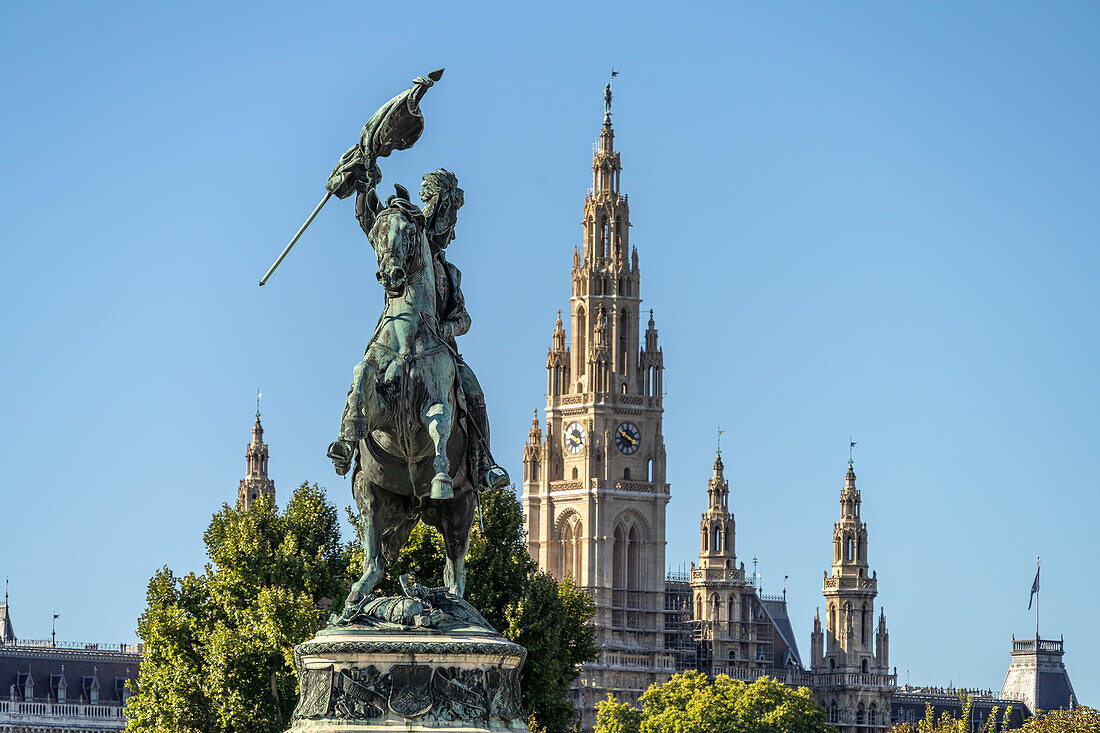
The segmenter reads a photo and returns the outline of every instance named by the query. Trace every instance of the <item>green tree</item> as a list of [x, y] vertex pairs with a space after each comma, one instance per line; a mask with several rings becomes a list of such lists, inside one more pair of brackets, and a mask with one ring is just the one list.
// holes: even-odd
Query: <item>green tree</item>
[[[579, 673], [579, 665], [597, 657], [593, 630], [588, 624], [593, 612], [593, 602], [570, 582], [560, 583], [548, 574], [537, 572], [537, 565], [527, 553], [521, 505], [510, 487], [486, 491], [481, 497], [483, 526], [474, 523], [466, 562], [467, 582], [464, 597], [506, 637], [529, 650], [521, 680], [524, 707], [535, 726], [549, 733], [567, 733], [577, 712], [566, 700], [567, 691]], [[441, 585], [444, 562], [443, 542], [437, 531], [420, 523], [395, 562], [389, 566], [380, 593], [399, 594], [398, 576], [408, 572], [427, 585]], [[361, 567], [361, 549], [357, 547], [355, 568]], [[353, 524], [357, 518], [348, 510]]]
[[[1078, 706], [1072, 710], [1039, 711], [1033, 716], [1027, 719], [1019, 730], [1023, 733], [1100, 733], [1100, 711], [1086, 706]], [[931, 704], [927, 705], [924, 719], [915, 723], [899, 723], [891, 730], [895, 733], [971, 733], [972, 697], [960, 695], [961, 711], [957, 718], [949, 711], [944, 711], [937, 719]], [[981, 725], [979, 733], [1005, 733], [1008, 729], [1011, 717], [1012, 705], [1004, 708], [993, 707], [990, 714]]]
[[792, 689], [767, 677], [762, 677], [750, 684], [733, 680], [726, 675], [719, 675], [713, 682], [700, 672], [691, 671], [672, 676], [668, 683], [652, 686], [641, 696], [642, 710], [633, 714], [627, 711], [628, 706], [610, 699], [598, 706], [597, 733], [829, 733], [833, 729], [826, 723], [825, 712], [813, 702], [808, 688]]
[[1086, 706], [1080, 705], [1071, 710], [1064, 710], [1042, 711], [1026, 721], [1021, 729], [1022, 733], [1097, 733], [1100, 729], [1100, 710]]
[[156, 573], [149, 584], [146, 610], [139, 619], [138, 631], [145, 644], [140, 686], [128, 706], [128, 731], [197, 731], [225, 733], [240, 731], [279, 731], [285, 728], [297, 699], [297, 678], [293, 667], [292, 646], [313, 636], [323, 625], [329, 603], [346, 595], [348, 548], [340, 542], [338, 514], [319, 486], [300, 485], [281, 514], [270, 499], [262, 497], [245, 510], [225, 505], [213, 518], [203, 537], [210, 561], [201, 575], [191, 573], [179, 579], [166, 567]]
[[641, 712], [630, 704], [617, 701], [612, 694], [606, 699], [596, 704], [597, 722], [595, 733], [640, 733], [641, 723]]

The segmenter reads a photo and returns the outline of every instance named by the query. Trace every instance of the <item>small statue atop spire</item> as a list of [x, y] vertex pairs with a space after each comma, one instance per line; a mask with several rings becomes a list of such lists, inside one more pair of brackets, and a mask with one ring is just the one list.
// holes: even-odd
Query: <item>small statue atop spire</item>
[[256, 415], [257, 421], [260, 417], [260, 401], [262, 397], [262, 393], [258, 387], [257, 390], [256, 400], [257, 402]]
[[[612, 83], [610, 80], [604, 89], [605, 115], [604, 124], [609, 126], [612, 123], [610, 119], [611, 115], [612, 89]], [[611, 73], [612, 82], [619, 72], [612, 68]]]

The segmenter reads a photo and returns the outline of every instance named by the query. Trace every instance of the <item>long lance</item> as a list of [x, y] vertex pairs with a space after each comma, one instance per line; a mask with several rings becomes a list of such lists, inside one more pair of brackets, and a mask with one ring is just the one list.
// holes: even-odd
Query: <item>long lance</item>
[[260, 280], [258, 285], [262, 287], [282, 262], [333, 194], [330, 190], [324, 196], [271, 266]]

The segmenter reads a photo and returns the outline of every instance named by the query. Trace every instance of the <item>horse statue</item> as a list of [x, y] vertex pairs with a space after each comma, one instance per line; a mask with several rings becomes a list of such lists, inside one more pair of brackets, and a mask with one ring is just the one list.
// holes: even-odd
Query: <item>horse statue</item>
[[446, 557], [444, 577], [447, 592], [458, 598], [463, 596], [469, 535], [477, 508], [478, 494], [468, 460], [468, 438], [461, 389], [456, 386], [456, 355], [441, 335], [437, 304], [437, 284], [422, 211], [409, 201], [408, 191], [397, 185], [383, 206], [372, 188], [365, 198], [369, 225], [368, 239], [377, 257], [376, 278], [385, 291], [385, 305], [361, 363], [355, 369], [341, 428], [341, 439], [328, 448], [338, 473], [347, 473], [354, 460], [353, 493], [359, 513], [359, 528], [364, 553], [363, 574], [351, 587], [341, 619], [344, 624], [355, 618], [369, 601], [369, 595], [383, 577], [387, 560], [394, 560], [420, 519], [442, 532]]

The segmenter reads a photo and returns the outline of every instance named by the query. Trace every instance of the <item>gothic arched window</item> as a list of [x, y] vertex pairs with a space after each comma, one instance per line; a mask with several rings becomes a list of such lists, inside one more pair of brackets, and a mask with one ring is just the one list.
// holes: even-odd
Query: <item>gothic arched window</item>
[[845, 544], [845, 560], [849, 561], [853, 561], [853, 537], [847, 536]]
[[641, 547], [639, 534], [636, 526], [632, 526], [629, 531], [628, 540], [627, 563], [627, 581], [629, 590], [637, 590], [641, 588], [640, 567], [640, 559]]
[[[627, 374], [628, 356], [629, 332], [630, 319], [629, 321], [629, 310], [624, 308], [621, 312], [619, 332], [619, 372], [623, 374]], [[621, 293], [621, 279], [620, 281], [620, 295]]]
[[587, 331], [586, 322], [586, 315], [584, 307], [580, 306], [577, 311], [576, 317], [577, 321], [576, 335], [577, 349], [578, 375], [582, 377], [585, 373], [585, 367], [587, 359], [586, 338]]
[[571, 474], [572, 480], [577, 480], [579, 475], [578, 472], [578, 468], [573, 466]]
[[560, 574], [562, 578], [568, 576], [572, 577], [575, 582], [579, 582], [581, 574], [581, 526], [579, 518], [574, 517], [564, 521], [560, 543], [560, 557], [561, 561]]
[[623, 526], [621, 524], [616, 527], [614, 534], [613, 553], [612, 584], [614, 590], [625, 590], [625, 573], [626, 539]]

